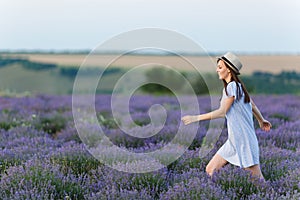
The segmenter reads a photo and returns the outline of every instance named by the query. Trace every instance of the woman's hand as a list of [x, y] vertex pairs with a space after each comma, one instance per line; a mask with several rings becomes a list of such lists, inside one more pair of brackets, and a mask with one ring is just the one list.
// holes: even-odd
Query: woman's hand
[[187, 125], [191, 123], [199, 121], [199, 116], [197, 115], [192, 115], [194, 116], [188, 115], [181, 118], [181, 119], [185, 125]]
[[261, 121], [259, 121], [260, 128], [263, 130], [268, 132], [268, 130], [269, 132], [272, 126], [272, 124], [268, 121], [264, 119]]

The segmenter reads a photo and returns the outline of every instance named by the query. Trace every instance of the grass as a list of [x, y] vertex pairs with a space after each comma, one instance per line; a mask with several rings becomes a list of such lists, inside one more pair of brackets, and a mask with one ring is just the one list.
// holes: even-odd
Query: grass
[[[6, 67], [0, 68], [1, 79], [0, 80], [0, 90], [3, 95], [6, 95], [14, 93], [17, 94], [26, 92], [33, 94], [37, 94], [41, 93], [45, 94], [56, 94], [60, 95], [65, 94], [71, 94], [73, 90], [74, 79], [66, 76], [60, 75], [59, 68], [37, 71], [29, 69], [24, 68], [18, 64], [14, 64]], [[113, 88], [117, 80], [119, 79], [123, 72], [118, 72], [114, 73], [108, 74], [102, 77], [97, 90], [103, 93], [112, 91]], [[90, 76], [82, 77], [81, 83], [84, 83], [81, 86], [83, 92], [91, 89], [91, 85]]]

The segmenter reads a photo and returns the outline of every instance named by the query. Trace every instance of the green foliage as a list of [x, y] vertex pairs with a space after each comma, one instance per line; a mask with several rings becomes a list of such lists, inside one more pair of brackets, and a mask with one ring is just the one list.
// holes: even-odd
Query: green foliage
[[0, 129], [2, 129], [6, 130], [6, 131], [10, 129], [21, 125], [22, 126], [26, 126], [30, 125], [30, 122], [26, 121], [22, 119], [17, 119], [15, 116], [17, 112], [13, 110], [11, 110], [3, 109], [1, 113], [0, 114], [1, 119], [0, 124]]
[[161, 174], [145, 173], [146, 174], [141, 174], [134, 176], [133, 177], [131, 181], [132, 188], [129, 189], [136, 189], [139, 191], [146, 189], [149, 191], [151, 191], [151, 195], [155, 198], [158, 198], [160, 193], [163, 191], [167, 190], [167, 182], [166, 178], [162, 177]]
[[76, 77], [78, 71], [78, 67], [60, 67], [59, 69], [59, 73], [64, 76], [68, 77], [72, 77], [72, 78]]
[[[188, 93], [193, 92], [198, 95], [210, 94], [209, 93], [208, 83], [212, 87], [218, 87], [220, 82], [215, 74], [203, 74], [187, 72], [177, 72], [177, 73], [172, 70], [167, 69], [158, 67], [148, 70], [146, 73], [147, 80], [150, 82], [156, 82], [154, 83], [146, 84], [141, 88], [143, 92], [154, 94], [173, 94], [173, 92], [180, 93]], [[190, 91], [188, 85], [192, 87], [193, 91]], [[166, 87], [171, 85], [173, 87]], [[163, 83], [162, 84], [157, 83]]]
[[275, 113], [269, 116], [269, 117], [273, 118], [277, 118], [282, 120], [285, 121], [289, 121], [290, 119], [291, 118], [280, 113]]
[[33, 62], [27, 59], [22, 58], [6, 57], [5, 58], [1, 57], [0, 58], [0, 67], [2, 67], [14, 64], [19, 64], [23, 66], [24, 68], [34, 70], [46, 70], [56, 68], [56, 64], [49, 63], [37, 62]]
[[[88, 67], [80, 69], [80, 74], [83, 76], [94, 76], [100, 74], [101, 72], [103, 77], [104, 76], [108, 75], [122, 72], [122, 70], [121, 68], [113, 67], [105, 69], [102, 67]], [[79, 69], [79, 67], [75, 66], [60, 66], [59, 71], [60, 75], [67, 77], [74, 78], [75, 78]]]
[[[175, 200], [182, 199], [197, 200], [208, 199], [212, 200], [227, 199], [225, 192], [220, 192], [220, 187], [211, 182], [211, 180], [204, 180], [207, 178], [203, 177], [195, 176], [193, 177], [189, 177], [186, 179], [180, 182], [176, 183], [171, 187], [169, 187], [167, 192], [166, 193], [162, 193], [161, 198], [162, 199]], [[208, 184], [203, 184], [204, 181], [208, 182], [206, 183]]]
[[204, 141], [202, 140], [206, 138], [196, 138], [196, 140], [195, 138], [189, 146], [188, 149], [191, 150], [196, 150], [196, 149], [201, 147], [202, 146], [204, 142]]
[[135, 124], [137, 124], [139, 126], [143, 126], [151, 123], [151, 122], [150, 118], [139, 118], [141, 119], [137, 119], [133, 120]]
[[120, 124], [120, 121], [117, 121], [116, 123], [116, 119], [115, 119], [109, 115], [105, 113], [98, 113], [97, 115], [98, 121], [99, 119], [100, 124], [109, 129], [116, 129], [120, 126], [117, 125]]
[[24, 59], [17, 58], [13, 58], [5, 57], [7, 58], [0, 57], [0, 67], [3, 67], [14, 64], [15, 63], [19, 63], [25, 61]]
[[0, 121], [0, 129], [3, 129], [7, 131], [8, 130], [12, 128], [17, 126], [19, 124], [16, 122], [10, 122]]
[[28, 60], [24, 60], [20, 62], [24, 68], [32, 70], [46, 70], [53, 69], [57, 67], [56, 64], [46, 63], [37, 62], [33, 62]]
[[0, 157], [0, 177], [1, 179], [1, 175], [6, 172], [6, 171], [9, 167], [16, 166], [20, 165], [22, 162], [22, 160], [17, 158], [13, 157], [6, 158]]
[[[187, 78], [189, 81], [192, 87], [197, 95], [207, 94], [209, 93], [208, 89], [207, 84], [202, 76], [198, 73], [196, 74], [194, 74], [187, 76]], [[210, 78], [212, 77], [208, 77], [209, 78], [205, 80], [207, 81], [208, 80], [215, 80]], [[212, 76], [207, 74], [206, 76]], [[218, 79], [214, 79], [217, 80], [218, 82]]]
[[46, 116], [42, 116], [38, 119], [40, 120], [35, 122], [37, 123], [34, 123], [35, 128], [36, 128], [39, 130], [43, 130], [43, 131], [48, 133], [52, 135], [55, 134], [61, 130], [65, 128], [67, 121], [67, 119], [61, 115], [57, 114], [55, 115]]
[[[188, 72], [178, 74], [170, 70], [162, 68], [158, 68], [149, 69], [146, 73], [147, 80], [149, 81], [166, 83], [163, 85], [157, 84], [148, 84], [142, 87], [142, 91], [153, 94], [171, 94], [174, 89], [178, 92], [184, 92], [184, 86], [186, 82], [182, 77], [185, 77], [194, 90], [195, 94], [199, 95], [208, 94], [213, 91], [209, 91], [210, 88], [216, 88], [220, 87], [221, 83], [216, 74], [195, 74]], [[274, 74], [263, 72], [256, 71], [251, 75], [245, 75], [241, 77], [242, 81], [244, 82], [247, 89], [249, 93], [256, 94], [300, 94], [300, 73], [293, 71], [288, 72], [284, 71], [278, 74]], [[164, 86], [169, 84], [173, 85], [172, 90]], [[210, 87], [208, 89], [208, 84]]]
[[[41, 186], [51, 184], [53, 187], [52, 191], [48, 191], [51, 192], [55, 192], [55, 199], [62, 199], [62, 197], [64, 197], [68, 196], [72, 199], [83, 199], [84, 197], [85, 188], [83, 188], [79, 185], [71, 180], [62, 179], [55, 173], [50, 170], [44, 169], [43, 166], [38, 165], [36, 166], [25, 169], [27, 173], [20, 175], [16, 174], [16, 177], [12, 177], [13, 182], [9, 183], [13, 189], [16, 185], [20, 184], [24, 185], [25, 188], [27, 184], [37, 188], [42, 189]], [[7, 190], [8, 195], [11, 191]]]
[[173, 91], [180, 91], [184, 84], [182, 74], [179, 74], [170, 69], [167, 69], [159, 67], [156, 67], [146, 71], [146, 77], [149, 82], [154, 82], [145, 85], [141, 87], [141, 90], [147, 93], [158, 94], [172, 94]]
[[294, 71], [286, 72], [288, 71], [282, 71], [282, 72], [278, 74], [274, 74], [263, 72], [256, 71], [258, 72], [254, 72], [251, 76], [243, 76], [242, 79], [246, 86], [249, 91], [250, 92], [258, 94], [262, 93], [269, 94], [300, 94], [300, 73], [298, 73]]
[[205, 166], [208, 162], [207, 158], [201, 158], [197, 157], [189, 158], [185, 158], [181, 157], [173, 162], [167, 166], [168, 170], [177, 171], [175, 172], [182, 173], [189, 170], [190, 169], [198, 169], [205, 168]]
[[[58, 66], [52, 63], [34, 62], [22, 57], [18, 58], [19, 57], [0, 56], [0, 68], [16, 64], [20, 65], [23, 70], [16, 73], [15, 69], [2, 69], [6, 71], [3, 76], [11, 78], [9, 79], [3, 78], [1, 84], [9, 90], [18, 92], [23, 91], [25, 87], [29, 92], [36, 91], [43, 93], [55, 93], [62, 94], [71, 93], [73, 84], [72, 83], [77, 74], [78, 66]], [[146, 79], [155, 83], [146, 84], [140, 88], [142, 92], [160, 95], [164, 94], [173, 95], [174, 92], [184, 93], [187, 88], [186, 82], [183, 77], [185, 77], [197, 95], [204, 95], [215, 91], [208, 91], [212, 88], [219, 88], [222, 84], [218, 78], [216, 73], [207, 74], [203, 74], [188, 72], [180, 72], [178, 73], [170, 69], [156, 67], [146, 71]], [[278, 74], [257, 71], [250, 75], [242, 75], [242, 80], [245, 84], [249, 92], [253, 94], [300, 94], [300, 73], [293, 71], [283, 71]], [[97, 88], [97, 93], [111, 93], [115, 84], [123, 74], [125, 70], [119, 67], [112, 67], [105, 69], [102, 67], [93, 67], [95, 66], [82, 69], [81, 74], [87, 78], [88, 81], [89, 76], [93, 76], [103, 72], [102, 77]], [[10, 79], [16, 79], [20, 78], [17, 74], [25, 73], [28, 77], [23, 85], [13, 83]], [[58, 89], [50, 89], [49, 84], [50, 85]], [[43, 84], [36, 85], [37, 82], [43, 82]], [[161, 82], [163, 84], [157, 84], [157, 82]], [[105, 78], [105, 82], [101, 80]]]
[[148, 83], [150, 84], [146, 84], [141, 87], [141, 90], [146, 93], [149, 93], [154, 95], [158, 95], [167, 94], [172, 95], [172, 91], [166, 87], [162, 85], [153, 83]]
[[60, 166], [61, 170], [64, 174], [68, 174], [70, 169], [77, 177], [79, 175], [88, 174], [93, 170], [97, 169], [100, 166], [104, 166], [99, 161], [90, 155], [79, 152], [77, 154], [59, 155], [52, 156], [49, 161], [53, 164], [56, 164]]
[[109, 134], [108, 136], [112, 142], [116, 145], [127, 148], [139, 148], [145, 146], [145, 142], [144, 140], [140, 138], [135, 138], [135, 137], [122, 133], [118, 133], [120, 134], [114, 135], [111, 138]]
[[264, 161], [262, 169], [262, 173], [264, 174], [265, 179], [272, 181], [273, 181], [277, 180], [286, 175], [287, 169], [287, 167], [283, 165], [282, 166], [278, 166], [278, 159], [269, 159]]
[[223, 190], [227, 191], [231, 191], [236, 194], [236, 199], [244, 199], [248, 196], [259, 192], [261, 186], [258, 185], [259, 181], [260, 180], [255, 180], [255, 178], [251, 177], [251, 174], [243, 169], [235, 169], [234, 171], [233, 169], [233, 174], [225, 172], [221, 169], [220, 172], [215, 173], [213, 179], [216, 183], [220, 185]]

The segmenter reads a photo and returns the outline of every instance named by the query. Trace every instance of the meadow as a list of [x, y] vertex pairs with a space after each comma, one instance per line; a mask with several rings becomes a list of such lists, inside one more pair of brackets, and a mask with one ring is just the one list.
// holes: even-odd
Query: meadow
[[[256, 121], [255, 126], [260, 148], [260, 157], [262, 170], [267, 182], [252, 182], [249, 173], [229, 164], [219, 171], [210, 179], [205, 172], [205, 167], [218, 148], [227, 140], [227, 131], [226, 126], [212, 149], [204, 156], [199, 156], [204, 139], [208, 129], [208, 122], [199, 122], [196, 135], [191, 144], [177, 160], [156, 171], [144, 173], [130, 173], [114, 169], [95, 159], [88, 151], [86, 146], [79, 137], [74, 122], [72, 111], [72, 98], [69, 94], [64, 96], [48, 95], [34, 95], [22, 97], [0, 97], [0, 199], [166, 199], [300, 199], [300, 193], [300, 97], [295, 95], [256, 95], [252, 97], [265, 117], [273, 124], [272, 130], [267, 133], [259, 129]], [[150, 121], [147, 111], [151, 105], [159, 104], [165, 107], [168, 115], [163, 129], [156, 135], [146, 138], [139, 138], [131, 137], [121, 131], [111, 114], [110, 101], [110, 95], [97, 95], [95, 107], [100, 125], [104, 128], [106, 136], [117, 146], [128, 149], [134, 152], [154, 151], [166, 145], [173, 139], [180, 122], [181, 111], [177, 99], [171, 96], [160, 96], [138, 95], [131, 99], [130, 110], [133, 121], [144, 128]], [[210, 111], [210, 98], [206, 96], [199, 96], [198, 100], [202, 111]], [[118, 165], [125, 168], [134, 164], [125, 160]], [[150, 166], [160, 161], [156, 160], [143, 164]], [[189, 129], [185, 129], [187, 135], [192, 135]], [[168, 158], [168, 154], [160, 156]]]
[[[245, 66], [242, 77], [257, 104], [266, 118], [272, 122], [274, 128], [268, 133], [261, 131], [255, 122], [256, 131], [260, 147], [261, 167], [267, 182], [251, 182], [251, 177], [246, 171], [230, 165], [219, 171], [210, 179], [205, 172], [205, 167], [214, 154], [227, 138], [226, 125], [222, 130], [220, 137], [210, 138], [215, 142], [207, 150], [205, 145], [209, 140], [208, 133], [218, 132], [218, 128], [210, 127], [210, 122], [199, 122], [196, 130], [187, 125], [179, 138], [177, 131], [181, 124], [182, 109], [188, 113], [196, 112], [188, 97], [183, 106], [163, 88], [155, 86], [156, 96], [144, 93], [153, 91], [152, 87], [134, 94], [130, 101], [129, 109], [133, 121], [121, 120], [112, 115], [110, 104], [111, 96], [103, 94], [96, 94], [96, 121], [83, 113], [82, 122], [86, 135], [79, 135], [74, 119], [72, 107], [72, 90], [77, 71], [86, 55], [80, 54], [1, 54], [0, 59], [0, 189], [0, 199], [300, 199], [300, 153], [299, 148], [300, 136], [299, 65], [299, 56], [240, 56]], [[115, 60], [103, 76], [96, 91], [100, 93], [111, 93], [112, 87], [123, 74], [134, 66], [154, 62], [171, 66], [187, 77], [195, 89], [203, 88], [195, 93], [203, 95], [198, 97], [201, 113], [211, 110], [211, 101], [201, 77], [194, 76], [191, 66], [174, 56], [125, 55]], [[98, 55], [89, 61], [89, 65], [82, 78], [83, 88], [89, 88], [89, 80], [97, 70], [104, 70], [104, 61], [113, 59], [114, 55]], [[167, 115], [163, 128], [155, 135], [148, 134], [157, 129], [152, 123], [148, 111], [152, 105], [161, 105], [166, 109]], [[211, 58], [200, 56], [188, 56], [187, 58], [201, 66], [200, 72], [214, 72], [215, 64]], [[145, 73], [163, 80], [176, 79], [175, 75], [166, 70], [156, 68]], [[167, 150], [149, 157], [134, 157], [130, 154], [123, 154], [118, 148], [125, 149], [134, 154], [157, 152], [166, 147]], [[209, 79], [216, 88], [220, 86], [219, 80], [212, 75]], [[99, 123], [102, 127], [106, 137], [100, 136], [95, 125]], [[100, 155], [96, 159], [93, 149], [101, 148]], [[122, 129], [120, 125], [126, 126], [127, 131], [134, 133], [134, 137]], [[120, 101], [120, 111], [127, 106]], [[160, 113], [156, 113], [155, 119], [161, 119]], [[220, 97], [213, 93], [214, 97], [217, 101]], [[79, 111], [85, 110], [78, 107]]]
[[[178, 56], [170, 55], [165, 56], [163, 55], [143, 55], [127, 54], [120, 57], [116, 54], [101, 54], [97, 55], [90, 57], [88, 62], [90, 66], [105, 66], [105, 61], [110, 60], [112, 61], [111, 66], [127, 69], [136, 66], [147, 63], [156, 63], [165, 64], [171, 66], [175, 69], [181, 71], [193, 71], [194, 69]], [[240, 55], [239, 57], [244, 66], [242, 70], [243, 74], [249, 75], [256, 71], [266, 72], [276, 74], [285, 71], [293, 71], [300, 72], [300, 55], [253, 55]], [[18, 54], [10, 53], [8, 54], [2, 53], [3, 56], [21, 57], [29, 60], [29, 61], [55, 64], [61, 66], [72, 66], [79, 67], [85, 60], [85, 59], [88, 54], [50, 54], [44, 53], [36, 54], [32, 53], [24, 54], [20, 53]], [[182, 55], [188, 60], [197, 65], [199, 70], [202, 72], [215, 72], [215, 62], [218, 55], [217, 54], [209, 56], [187, 55]]]
[[[207, 94], [206, 84], [217, 88], [220, 84], [215, 71], [215, 58], [212, 56], [185, 56], [187, 60], [193, 63], [195, 66], [178, 56], [167, 55], [163, 56], [155, 55], [124, 55], [116, 59], [117, 55], [103, 54], [105, 55], [94, 55], [84, 62], [86, 54], [6, 54], [2, 53], [0, 56], [0, 95], [15, 96], [35, 94], [52, 94], [57, 95], [72, 94], [74, 80], [81, 64], [85, 63], [81, 68], [84, 72], [81, 78], [81, 88], [90, 88], [90, 78], [97, 78], [96, 74], [103, 72], [96, 91], [98, 94], [111, 93], [115, 85], [119, 79], [134, 67], [141, 66], [145, 79], [152, 82], [158, 79], [169, 82], [172, 85], [181, 85], [175, 77], [179, 78], [174, 70], [184, 76], [190, 83], [195, 91], [198, 95]], [[247, 56], [240, 56], [244, 66], [242, 70], [242, 79], [246, 84], [250, 92], [254, 94], [300, 94], [300, 65], [300, 56], [293, 55], [253, 56], [249, 55]], [[149, 88], [145, 90], [147, 93], [154, 90], [160, 93], [164, 93], [164, 89], [157, 87]], [[186, 90], [183, 83], [181, 89]], [[111, 64], [106, 68], [108, 62]], [[82, 92], [87, 93], [84, 89]], [[169, 70], [172, 68], [173, 72]]]

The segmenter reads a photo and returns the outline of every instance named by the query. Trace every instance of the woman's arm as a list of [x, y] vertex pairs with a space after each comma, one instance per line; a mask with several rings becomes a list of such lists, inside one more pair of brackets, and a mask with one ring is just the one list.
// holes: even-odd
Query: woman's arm
[[208, 120], [225, 117], [225, 115], [230, 108], [234, 101], [234, 97], [230, 97], [221, 101], [220, 107], [218, 109], [208, 113], [197, 115], [189, 115], [182, 117], [182, 121], [183, 121], [185, 125], [195, 122], [204, 120]]
[[262, 130], [267, 131], [269, 131], [270, 130], [272, 126], [270, 122], [265, 119], [264, 118], [261, 113], [257, 106], [255, 104], [253, 100], [251, 98], [252, 110], [253, 114], [259, 123], [260, 126]]

